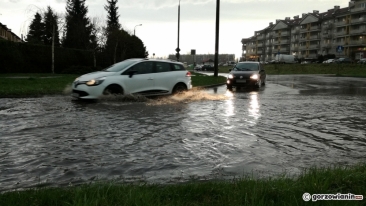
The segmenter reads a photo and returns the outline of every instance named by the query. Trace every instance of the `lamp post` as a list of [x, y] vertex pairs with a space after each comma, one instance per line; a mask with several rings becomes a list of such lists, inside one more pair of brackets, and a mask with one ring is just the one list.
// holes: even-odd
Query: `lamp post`
[[176, 53], [177, 51], [176, 56], [178, 63], [179, 61], [180, 53], [179, 55], [180, 50], [179, 46], [180, 32], [180, 0], [179, 0], [178, 11], [178, 35], [177, 44]]
[[218, 59], [219, 43], [219, 27], [220, 5], [220, 0], [217, 0], [216, 7], [216, 30], [215, 47], [215, 52], [214, 69], [214, 76], [217, 77], [218, 75]]
[[138, 24], [140, 25], [136, 25], [134, 28], [134, 37], [135, 35], [135, 28], [138, 26], [142, 26], [142, 24]]

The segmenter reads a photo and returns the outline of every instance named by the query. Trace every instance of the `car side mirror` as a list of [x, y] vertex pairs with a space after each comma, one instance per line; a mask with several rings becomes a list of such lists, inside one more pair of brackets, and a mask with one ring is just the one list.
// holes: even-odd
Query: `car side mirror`
[[132, 70], [128, 72], [129, 76], [129, 78], [133, 78], [131, 77], [136, 73], [138, 72], [136, 70]]

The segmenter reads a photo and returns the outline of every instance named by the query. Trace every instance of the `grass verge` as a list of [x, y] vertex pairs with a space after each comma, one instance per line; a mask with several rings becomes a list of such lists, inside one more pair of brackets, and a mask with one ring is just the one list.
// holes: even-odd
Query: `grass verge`
[[[289, 177], [285, 174], [278, 177], [270, 177], [259, 179], [254, 179], [249, 176], [226, 181], [213, 181], [201, 182], [193, 181], [188, 183], [168, 185], [150, 184], [118, 184], [110, 182], [108, 183], [94, 183], [70, 187], [27, 189], [29, 190], [7, 192], [0, 195], [0, 205], [103, 205], [219, 205], [307, 205], [312, 204], [303, 200], [302, 195], [306, 192], [312, 194], [346, 194], [351, 193], [357, 195], [366, 195], [366, 164], [360, 164], [353, 166], [343, 167], [337, 166], [325, 168], [313, 168], [306, 170], [297, 177]], [[331, 201], [318, 201], [317, 205], [365, 205], [365, 200], [333, 200]]]
[[[71, 84], [79, 75], [69, 74], [0, 74], [0, 98], [11, 97], [35, 97], [45, 95], [58, 95], [62, 94], [68, 88], [70, 88]], [[199, 86], [203, 86], [224, 83], [227, 78], [221, 77], [214, 77], [192, 72], [192, 84], [194, 87]]]

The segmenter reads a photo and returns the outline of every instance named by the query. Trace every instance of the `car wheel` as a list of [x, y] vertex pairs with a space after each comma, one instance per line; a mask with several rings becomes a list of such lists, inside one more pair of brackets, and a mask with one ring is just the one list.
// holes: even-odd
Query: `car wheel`
[[114, 95], [119, 94], [123, 94], [123, 89], [118, 85], [110, 85], [103, 91], [103, 95], [107, 95], [114, 94]]
[[231, 85], [227, 85], [227, 89], [231, 91], [232, 90], [232, 86]]
[[187, 91], [187, 89], [186, 85], [182, 83], [178, 83], [173, 89], [173, 94], [181, 93], [185, 91]]

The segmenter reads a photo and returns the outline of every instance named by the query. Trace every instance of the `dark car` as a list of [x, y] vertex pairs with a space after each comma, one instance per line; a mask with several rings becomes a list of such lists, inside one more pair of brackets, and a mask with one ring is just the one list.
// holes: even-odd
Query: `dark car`
[[238, 88], [251, 86], [259, 88], [260, 87], [266, 83], [266, 74], [262, 64], [258, 62], [251, 62], [247, 61], [245, 62], [240, 62], [238, 63], [231, 69], [226, 82], [227, 88], [230, 90], [234, 87]]
[[340, 58], [336, 60], [335, 59], [335, 63], [352, 63], [352, 60], [348, 58]]
[[201, 68], [202, 71], [214, 71], [214, 66], [210, 65], [203, 65]]

